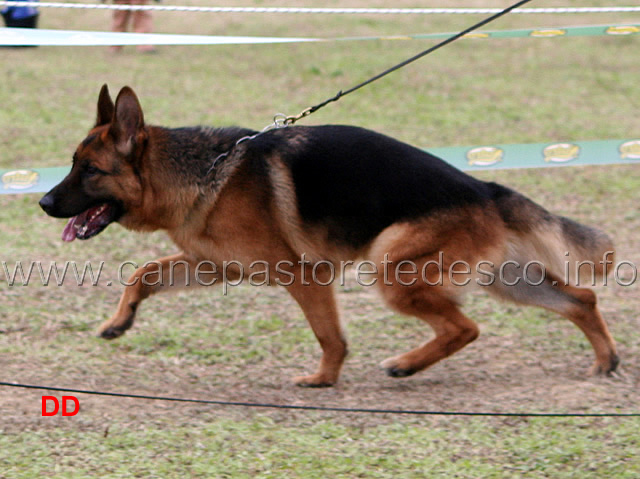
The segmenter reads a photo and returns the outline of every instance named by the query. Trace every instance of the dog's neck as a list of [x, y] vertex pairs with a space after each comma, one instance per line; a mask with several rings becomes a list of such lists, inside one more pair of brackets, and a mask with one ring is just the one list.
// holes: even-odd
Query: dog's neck
[[166, 129], [166, 140], [163, 145], [166, 150], [166, 160], [170, 162], [170, 168], [180, 172], [180, 177], [191, 183], [203, 184], [215, 178], [211, 174], [226, 158], [225, 154], [231, 151], [239, 139], [255, 133], [251, 130], [234, 127], [224, 128], [194, 127]]
[[[234, 127], [224, 128], [188, 127], [171, 129], [162, 127], [148, 126], [149, 134], [148, 152], [149, 159], [148, 163], [154, 171], [152, 175], [141, 172], [147, 193], [146, 199], [154, 205], [145, 211], [154, 211], [154, 219], [146, 219], [155, 226], [151, 229], [171, 229], [180, 226], [174, 218], [189, 218], [189, 212], [195, 209], [203, 198], [215, 199], [215, 192], [219, 191], [236, 166], [231, 152], [239, 139], [256, 133], [250, 130]], [[168, 185], [181, 192], [176, 195], [163, 195], [162, 191]], [[162, 198], [173, 198], [167, 205]], [[211, 168], [215, 160], [215, 168]]]

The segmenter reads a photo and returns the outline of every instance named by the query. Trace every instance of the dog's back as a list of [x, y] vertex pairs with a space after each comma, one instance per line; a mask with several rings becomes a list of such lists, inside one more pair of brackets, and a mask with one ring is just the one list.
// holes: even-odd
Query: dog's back
[[[447, 217], [450, 224], [458, 217], [466, 218], [470, 210], [481, 210], [497, 234], [503, 231], [510, 250], [503, 259], [517, 261], [523, 265], [530, 261], [541, 261], [553, 275], [567, 277], [567, 282], [573, 285], [601, 278], [606, 272], [601, 263], [605, 253], [614, 251], [611, 239], [601, 231], [551, 213], [524, 196], [504, 186], [491, 182], [484, 182], [468, 175], [429, 153], [375, 132], [351, 126], [328, 125], [312, 127], [295, 127], [273, 131], [252, 140], [246, 152], [267, 161], [275, 153], [288, 170], [299, 216], [304, 225], [325, 226], [331, 240], [358, 249], [369, 244], [389, 226], [399, 223], [418, 221], [438, 216]], [[593, 262], [593, 271], [586, 267], [566, 269], [566, 262]], [[576, 270], [583, 275], [581, 279], [575, 276]], [[487, 238], [477, 238], [479, 244]]]
[[358, 250], [370, 243], [386, 228], [395, 223], [415, 220], [459, 207], [487, 204], [491, 199], [491, 191], [486, 184], [460, 171], [438, 158], [426, 152], [381, 134], [355, 127], [335, 125], [309, 127], [294, 127], [271, 131], [254, 139], [247, 146], [247, 153], [269, 159], [274, 152], [287, 170], [296, 199], [298, 210], [302, 224], [325, 227], [332, 240]]

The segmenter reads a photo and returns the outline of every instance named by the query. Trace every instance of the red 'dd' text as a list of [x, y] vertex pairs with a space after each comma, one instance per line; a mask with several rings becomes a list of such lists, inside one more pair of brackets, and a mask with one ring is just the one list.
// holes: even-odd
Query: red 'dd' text
[[[42, 396], [42, 416], [55, 416], [60, 410], [60, 403], [62, 403], [62, 416], [74, 416], [80, 411], [80, 405], [78, 399], [74, 396], [62, 396], [60, 402], [55, 396]], [[73, 402], [73, 410], [68, 409], [69, 402]], [[48, 405], [53, 403], [53, 410], [48, 411]]]

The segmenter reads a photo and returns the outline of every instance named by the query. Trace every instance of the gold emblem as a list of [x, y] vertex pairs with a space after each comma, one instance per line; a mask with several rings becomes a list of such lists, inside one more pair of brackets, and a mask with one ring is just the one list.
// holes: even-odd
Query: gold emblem
[[629, 141], [624, 143], [619, 147], [620, 155], [622, 159], [640, 159], [640, 140]]
[[545, 162], [558, 162], [560, 163], [574, 160], [580, 155], [580, 146], [568, 143], [561, 143], [550, 145], [544, 148], [543, 153]]
[[504, 152], [501, 148], [487, 146], [489, 147], [479, 147], [469, 150], [466, 155], [469, 165], [480, 166], [489, 166], [502, 161]]
[[463, 38], [469, 38], [473, 39], [478, 38], [487, 38], [491, 36], [487, 33], [475, 32], [476, 33], [472, 32], [464, 35]]
[[396, 35], [394, 36], [386, 36], [380, 37], [380, 39], [385, 40], [395, 40], [393, 41], [402, 40], [410, 40], [414, 39], [410, 36]]
[[549, 37], [553, 37], [566, 35], [566, 30], [558, 29], [542, 29], [540, 30], [535, 30], [530, 33], [530, 37], [537, 37], [542, 38]]
[[36, 185], [39, 179], [39, 173], [32, 170], [15, 170], [6, 172], [2, 175], [1, 179], [5, 189], [12, 189], [19, 190], [31, 188], [32, 186]]
[[606, 33], [610, 35], [627, 35], [634, 34], [640, 32], [640, 28], [633, 26], [612, 26], [606, 29]]

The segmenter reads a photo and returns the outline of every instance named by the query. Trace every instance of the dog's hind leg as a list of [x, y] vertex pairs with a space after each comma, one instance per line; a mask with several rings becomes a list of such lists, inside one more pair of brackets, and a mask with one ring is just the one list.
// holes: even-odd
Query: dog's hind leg
[[[156, 293], [170, 291], [176, 291], [183, 288], [205, 285], [200, 276], [206, 275], [206, 285], [223, 279], [218, 268], [206, 263], [199, 264], [182, 253], [149, 262], [137, 269], [125, 284], [126, 287], [122, 295], [117, 309], [114, 315], [100, 326], [98, 332], [99, 336], [106, 339], [113, 339], [120, 336], [133, 325], [137, 309], [141, 301]], [[229, 269], [226, 273], [225, 279], [235, 281], [233, 269]]]
[[347, 354], [347, 343], [341, 326], [333, 289], [328, 278], [324, 278], [324, 273], [319, 267], [313, 281], [302, 284], [301, 278], [297, 278], [296, 282], [286, 288], [299, 304], [317, 339], [321, 346], [323, 354], [316, 373], [310, 375], [293, 378], [294, 383], [300, 386], [313, 387], [326, 387], [331, 386], [337, 382], [343, 362]]
[[479, 327], [459, 310], [459, 304], [473, 277], [468, 265], [475, 263], [473, 259], [490, 250], [494, 242], [495, 228], [485, 228], [485, 213], [479, 209], [456, 214], [452, 213], [414, 223], [394, 225], [381, 234], [373, 245], [369, 255], [374, 264], [383, 264], [383, 270], [378, 272], [377, 285], [382, 297], [389, 306], [400, 313], [414, 316], [430, 325], [435, 333], [435, 338], [408, 352], [385, 360], [380, 364], [389, 376], [396, 377], [408, 376], [426, 368], [458, 351], [477, 338], [479, 334]]
[[397, 285], [382, 288], [385, 299], [391, 307], [401, 313], [415, 316], [429, 324], [437, 336], [430, 341], [404, 354], [386, 359], [381, 365], [388, 375], [394, 377], [403, 377], [411, 375], [426, 368], [458, 351], [478, 337], [479, 329], [473, 321], [461, 313], [454, 301], [441, 294], [437, 286], [416, 283], [415, 286], [402, 287]]
[[503, 299], [507, 299], [517, 303], [541, 307], [557, 313], [570, 320], [580, 328], [593, 347], [596, 357], [596, 361], [590, 371], [591, 374], [609, 374], [615, 370], [619, 363], [615, 343], [597, 306], [597, 298], [595, 293], [590, 289], [566, 285], [559, 279], [547, 273], [544, 278], [538, 273], [533, 280], [526, 281], [521, 276], [516, 285], [512, 285], [517, 278], [510, 278], [505, 281], [497, 281], [488, 289], [491, 293]]

